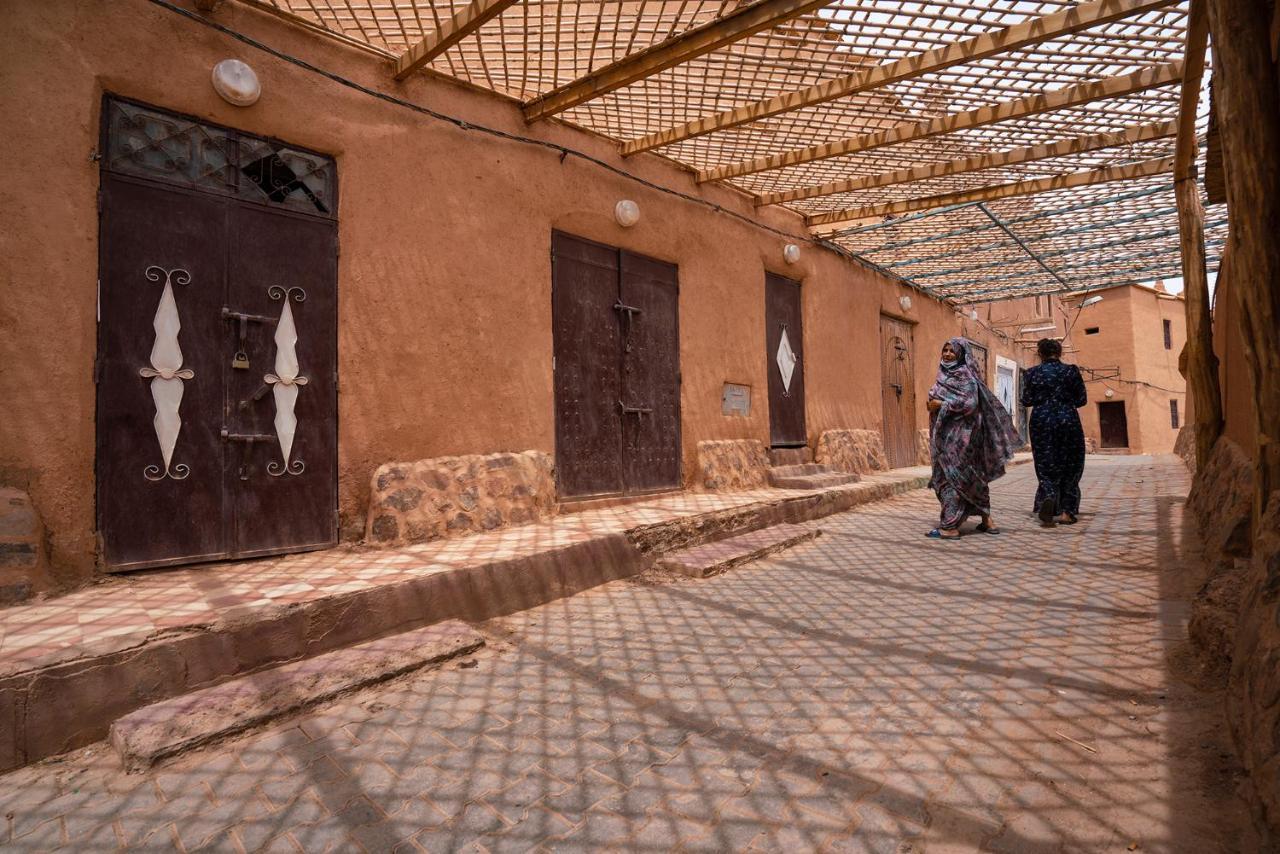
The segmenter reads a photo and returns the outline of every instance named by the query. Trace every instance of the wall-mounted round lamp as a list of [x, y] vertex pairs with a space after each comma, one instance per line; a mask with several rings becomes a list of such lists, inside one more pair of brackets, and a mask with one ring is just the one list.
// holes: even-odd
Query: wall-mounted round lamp
[[899, 303], [901, 307], [904, 311], [910, 310], [912, 303], [910, 296], [904, 295], [899, 298]]
[[971, 320], [977, 321], [979, 318], [979, 314], [976, 309], [970, 311], [970, 315], [969, 316]]
[[785, 262], [790, 265], [797, 263], [800, 259], [801, 254], [799, 245], [793, 244], [788, 244], [784, 246], [783, 255]]
[[1109, 388], [1105, 390], [1104, 395], [1107, 399], [1114, 397], [1115, 391]]
[[638, 206], [634, 201], [628, 200], [620, 200], [615, 206], [614, 214], [616, 220], [622, 227], [627, 228], [634, 226], [640, 220], [640, 211]]
[[234, 105], [244, 107], [250, 106], [257, 102], [262, 91], [258, 77], [251, 67], [237, 59], [225, 59], [215, 65], [211, 74], [213, 88], [225, 100]]

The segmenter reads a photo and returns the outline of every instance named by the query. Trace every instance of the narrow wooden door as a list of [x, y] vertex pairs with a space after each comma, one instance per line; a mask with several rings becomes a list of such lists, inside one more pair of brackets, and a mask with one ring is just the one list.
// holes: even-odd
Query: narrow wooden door
[[766, 358], [771, 446], [776, 447], [799, 447], [807, 444], [805, 417], [803, 338], [800, 283], [774, 274], [766, 274]]
[[1101, 447], [1106, 448], [1129, 448], [1129, 441], [1127, 431], [1127, 416], [1124, 402], [1120, 401], [1098, 402], [1098, 410], [1100, 431]]
[[680, 431], [679, 406], [680, 384], [678, 352], [678, 290], [676, 265], [623, 251], [621, 255], [620, 305], [617, 309], [621, 330], [621, 387], [624, 482], [627, 492], [644, 492], [677, 487], [680, 482]]
[[556, 468], [559, 493], [565, 497], [622, 492], [624, 486], [623, 474], [619, 312], [613, 307], [619, 302], [619, 259], [617, 250], [555, 232], [552, 239], [554, 392], [556, 411]]
[[[234, 544], [241, 556], [310, 549], [333, 543], [336, 537], [337, 478], [336, 381], [336, 225], [332, 221], [307, 218], [265, 208], [237, 205], [233, 216], [230, 270], [224, 338], [231, 363], [241, 354], [249, 364], [229, 370], [226, 444], [229, 491], [233, 498]], [[244, 340], [239, 337], [243, 318]]]
[[916, 457], [916, 431], [913, 356], [913, 330], [911, 324], [882, 315], [880, 325], [883, 437], [885, 450], [890, 466], [895, 468], [915, 465]]
[[988, 352], [987, 348], [970, 341], [969, 346], [974, 371], [982, 382], [989, 385], [991, 381], [989, 373]]
[[[185, 193], [107, 175], [102, 186], [96, 451], [98, 524], [106, 566], [123, 569], [232, 556], [219, 427], [222, 423], [227, 366], [222, 349], [223, 323], [220, 317], [226, 274], [227, 209], [221, 198]], [[56, 423], [57, 412], [49, 411], [50, 424]]]

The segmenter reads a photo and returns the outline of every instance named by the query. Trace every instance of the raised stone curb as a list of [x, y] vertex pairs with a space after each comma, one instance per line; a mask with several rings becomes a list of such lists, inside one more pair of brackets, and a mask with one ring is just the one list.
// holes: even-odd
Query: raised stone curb
[[696, 578], [703, 578], [722, 573], [742, 564], [773, 554], [819, 536], [822, 531], [789, 524], [781, 524], [724, 540], [668, 554], [660, 559], [659, 566]]
[[484, 639], [466, 624], [456, 621], [447, 622], [387, 637], [237, 679], [139, 709], [112, 724], [109, 739], [129, 771], [142, 770], [160, 760], [233, 735], [348, 692], [476, 650], [484, 644]]

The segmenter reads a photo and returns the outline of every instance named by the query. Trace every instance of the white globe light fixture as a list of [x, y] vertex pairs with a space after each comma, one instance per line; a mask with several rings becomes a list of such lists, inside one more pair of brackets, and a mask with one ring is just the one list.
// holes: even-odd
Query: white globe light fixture
[[1105, 389], [1104, 395], [1107, 399], [1114, 397], [1115, 392], [1111, 389]]
[[910, 296], [904, 295], [899, 298], [899, 303], [901, 307], [904, 311], [910, 310], [912, 303]]
[[797, 263], [800, 259], [801, 254], [799, 245], [793, 244], [787, 244], [783, 250], [783, 256], [786, 263], [790, 265]]
[[640, 211], [638, 206], [634, 201], [628, 200], [620, 200], [615, 206], [614, 212], [616, 221], [624, 228], [628, 228], [633, 226], [640, 220]]
[[250, 106], [257, 102], [261, 93], [261, 87], [257, 75], [249, 65], [237, 59], [225, 59], [215, 65], [211, 75], [213, 88], [225, 100], [234, 105], [244, 107]]

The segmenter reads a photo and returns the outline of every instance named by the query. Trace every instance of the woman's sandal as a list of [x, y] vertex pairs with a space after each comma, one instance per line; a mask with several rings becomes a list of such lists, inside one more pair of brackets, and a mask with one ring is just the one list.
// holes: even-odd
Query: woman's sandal
[[1078, 521], [1077, 517], [1070, 513], [1064, 512], [1055, 517], [1055, 523], [1062, 525], [1072, 525], [1077, 523]]
[[982, 522], [977, 525], [975, 530], [979, 532], [995, 535], [1001, 534], [1001, 529], [997, 526], [993, 527], [988, 525], [984, 522]]
[[929, 538], [944, 540], [956, 540], [960, 538], [960, 536], [958, 532], [954, 535], [949, 536], [942, 534], [938, 527], [929, 531], [925, 536]]

